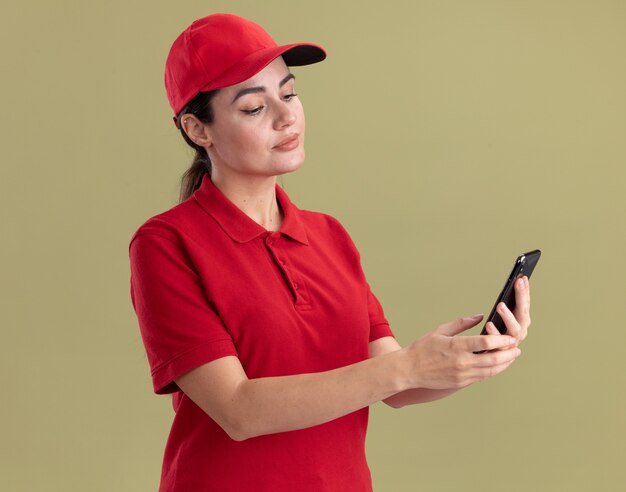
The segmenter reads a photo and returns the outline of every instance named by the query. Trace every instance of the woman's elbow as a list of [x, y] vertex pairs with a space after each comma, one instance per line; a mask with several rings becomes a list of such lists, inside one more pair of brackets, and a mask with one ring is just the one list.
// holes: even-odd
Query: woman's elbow
[[252, 436], [248, 436], [245, 432], [231, 428], [227, 428], [229, 429], [224, 429], [224, 430], [230, 438], [234, 441], [240, 442], [250, 438]]
[[250, 427], [249, 423], [242, 419], [232, 418], [224, 418], [217, 422], [227, 435], [234, 441], [240, 442], [255, 436]]
[[394, 409], [399, 409], [405, 406], [405, 404], [402, 400], [398, 398], [394, 398], [395, 395], [383, 400], [384, 403], [388, 406]]
[[203, 406], [200, 406], [203, 412], [228, 435], [228, 437], [234, 441], [240, 442], [253, 437], [248, 420], [238, 415], [230, 409], [223, 409], [220, 412], [211, 411]]
[[248, 413], [232, 411], [226, 415], [222, 415], [220, 419], [216, 421], [220, 426], [233, 441], [241, 442], [251, 438], [260, 436], [272, 432], [260, 421], [252, 416]]

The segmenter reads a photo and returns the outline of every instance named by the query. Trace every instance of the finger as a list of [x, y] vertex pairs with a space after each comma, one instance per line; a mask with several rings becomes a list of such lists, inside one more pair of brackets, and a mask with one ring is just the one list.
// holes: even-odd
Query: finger
[[508, 361], [501, 364], [483, 368], [478, 369], [473, 376], [473, 382], [477, 382], [488, 379], [497, 375], [501, 373], [509, 367], [516, 359], [513, 359]]
[[460, 318], [454, 321], [450, 322], [444, 324], [439, 326], [436, 330], [439, 334], [447, 336], [454, 336], [467, 330], [477, 325], [483, 318], [483, 314], [478, 314], [473, 316], [464, 318]]
[[[485, 330], [487, 334], [492, 335], [500, 335], [500, 333], [493, 322], [487, 322], [485, 326]], [[479, 351], [475, 353], [484, 353], [484, 351]], [[501, 349], [497, 349], [495, 350], [499, 350]]]
[[487, 334], [494, 335], [498, 335], [500, 334], [498, 330], [495, 326], [493, 322], [488, 322], [485, 327]]
[[500, 302], [497, 307], [497, 311], [500, 316], [504, 322], [507, 329], [507, 334], [516, 338], [521, 342], [525, 337], [525, 330], [520, 324], [513, 313], [506, 305], [507, 304]]
[[457, 343], [461, 343], [465, 345], [465, 349], [476, 353], [478, 352], [495, 350], [514, 347], [519, 343], [518, 339], [507, 334], [505, 335], [501, 335], [494, 326], [496, 334], [491, 334], [475, 336], [461, 337], [457, 339]]
[[[494, 376], [506, 370], [517, 358], [521, 352], [517, 347], [511, 350], [504, 352], [493, 352], [482, 354], [477, 358], [481, 363], [484, 359], [486, 363], [481, 366], [475, 366], [471, 372], [466, 376], [473, 382], [478, 382]], [[507, 352], [513, 352], [508, 355]]]
[[515, 286], [515, 295], [516, 301], [515, 316], [521, 325], [527, 328], [530, 324], [530, 288], [528, 278], [529, 277], [523, 276], [516, 281]]
[[513, 362], [521, 353], [521, 349], [511, 346], [506, 349], [478, 354], [475, 358], [473, 365], [478, 368], [487, 368], [509, 363]]
[[[486, 334], [496, 336], [501, 334], [498, 329], [493, 322], [489, 321], [490, 322], [487, 322], [485, 326], [485, 330]], [[487, 350], [481, 350], [477, 351], [472, 352], [478, 354], [487, 352]], [[509, 348], [509, 346], [505, 346], [503, 350]], [[493, 349], [496, 350], [502, 350], [500, 349]]]

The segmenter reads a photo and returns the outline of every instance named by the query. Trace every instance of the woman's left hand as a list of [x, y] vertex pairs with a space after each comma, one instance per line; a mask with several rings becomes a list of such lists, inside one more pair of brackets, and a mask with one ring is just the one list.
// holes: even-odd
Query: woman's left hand
[[[498, 304], [497, 311], [504, 322], [507, 329], [506, 334], [517, 339], [517, 346], [528, 336], [528, 329], [531, 323], [530, 314], [530, 290], [528, 277], [524, 276], [516, 281], [514, 286], [515, 290], [516, 307], [513, 312], [502, 302]], [[488, 322], [486, 327], [488, 334], [499, 334], [498, 330], [492, 322]]]

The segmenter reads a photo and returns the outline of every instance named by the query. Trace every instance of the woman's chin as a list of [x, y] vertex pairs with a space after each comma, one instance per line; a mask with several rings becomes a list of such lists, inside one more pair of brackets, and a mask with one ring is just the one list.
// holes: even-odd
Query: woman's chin
[[281, 163], [277, 166], [276, 175], [288, 174], [297, 170], [304, 164], [304, 152], [302, 151], [300, 155], [289, 160]]

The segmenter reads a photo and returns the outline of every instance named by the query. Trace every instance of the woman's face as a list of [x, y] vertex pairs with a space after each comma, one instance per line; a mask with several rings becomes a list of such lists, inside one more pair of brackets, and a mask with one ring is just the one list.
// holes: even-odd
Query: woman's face
[[305, 125], [303, 107], [294, 90], [294, 78], [280, 56], [251, 78], [239, 84], [219, 90], [211, 101], [214, 114], [214, 122], [207, 127], [209, 142], [207, 149], [212, 163], [214, 180], [268, 177], [295, 171], [304, 162], [304, 135]]

